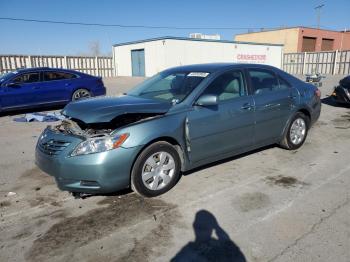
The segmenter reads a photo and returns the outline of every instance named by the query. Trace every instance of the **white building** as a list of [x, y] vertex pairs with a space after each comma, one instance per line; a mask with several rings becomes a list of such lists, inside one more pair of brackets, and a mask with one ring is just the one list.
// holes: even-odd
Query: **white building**
[[274, 44], [268, 44], [215, 40], [189, 38], [171, 37], [156, 38], [113, 45], [113, 57], [115, 65], [115, 75], [120, 76], [151, 76], [165, 69], [172, 67], [191, 64], [222, 62], [255, 63], [267, 64], [281, 68], [282, 63], [282, 45]]

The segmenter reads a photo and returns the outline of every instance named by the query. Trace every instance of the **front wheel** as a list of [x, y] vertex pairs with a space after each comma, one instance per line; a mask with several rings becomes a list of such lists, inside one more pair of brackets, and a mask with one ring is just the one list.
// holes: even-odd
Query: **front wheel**
[[81, 100], [79, 99], [87, 98], [91, 97], [91, 93], [86, 89], [78, 89], [73, 93], [72, 98], [71, 100], [74, 101]]
[[166, 142], [157, 142], [152, 144], [142, 151], [136, 160], [133, 167], [131, 175], [131, 189], [142, 196], [148, 197], [152, 197], [160, 195], [170, 190], [175, 185], [178, 180], [180, 175], [181, 163], [177, 150], [170, 144]]
[[290, 150], [294, 150], [300, 148], [303, 144], [304, 143], [308, 133], [309, 121], [308, 117], [303, 114], [304, 113], [299, 112], [298, 111], [292, 119], [284, 135], [284, 137], [280, 144], [283, 147]]

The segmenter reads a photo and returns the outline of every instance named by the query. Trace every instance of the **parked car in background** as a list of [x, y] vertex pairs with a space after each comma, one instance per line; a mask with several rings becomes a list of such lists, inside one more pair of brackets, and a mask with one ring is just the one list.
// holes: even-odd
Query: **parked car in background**
[[350, 75], [346, 77], [339, 81], [339, 85], [335, 87], [333, 92], [332, 95], [331, 95], [335, 102], [339, 103], [340, 104], [345, 104], [350, 105]]
[[0, 76], [0, 111], [5, 111], [22, 109], [53, 105], [63, 105], [76, 100], [93, 96], [105, 95], [106, 91], [101, 77], [97, 77], [71, 70], [52, 68], [30, 68], [28, 69], [22, 69], [4, 74]]
[[276, 68], [265, 65], [241, 64], [204, 64], [202, 65], [182, 66], [166, 70], [145, 81], [123, 96], [83, 100], [68, 104], [61, 112], [68, 118], [57, 126], [46, 128], [38, 140], [36, 148], [36, 164], [45, 172], [54, 176], [60, 189], [76, 193], [110, 193], [130, 186], [134, 191], [143, 196], [150, 197], [159, 195], [171, 189], [177, 182], [181, 173], [202, 165], [268, 145], [276, 143], [287, 149], [292, 150], [301, 147], [307, 136], [309, 128], [319, 118], [321, 106], [320, 91], [314, 85], [306, 83]]

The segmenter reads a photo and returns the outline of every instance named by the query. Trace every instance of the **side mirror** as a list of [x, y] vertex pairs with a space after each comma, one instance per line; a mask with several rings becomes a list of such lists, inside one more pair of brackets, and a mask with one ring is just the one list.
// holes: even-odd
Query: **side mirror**
[[195, 104], [195, 105], [200, 106], [214, 106], [218, 104], [218, 97], [215, 95], [204, 95], [200, 97]]

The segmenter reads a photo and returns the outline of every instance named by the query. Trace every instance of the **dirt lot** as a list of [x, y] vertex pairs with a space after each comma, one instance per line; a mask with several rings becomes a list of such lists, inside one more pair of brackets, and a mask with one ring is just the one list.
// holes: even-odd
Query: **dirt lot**
[[[161, 197], [150, 199], [143, 199], [130, 192], [124, 192], [111, 196], [99, 196], [76, 200], [68, 193], [59, 191], [51, 177], [41, 172], [34, 164], [34, 146], [39, 135], [47, 123], [13, 123], [14, 116], [0, 116], [0, 261], [170, 261], [190, 261], [183, 258], [197, 260], [196, 253], [209, 260], [235, 257], [236, 261], [350, 261], [350, 164], [349, 160], [350, 146], [350, 109], [323, 104], [321, 118], [311, 130], [304, 146], [296, 151], [288, 151], [275, 147], [266, 148], [199, 169], [183, 176], [175, 188]], [[110, 95], [123, 92], [141, 79], [120, 78], [105, 80]], [[328, 77], [321, 88], [324, 97], [330, 94], [332, 88], [340, 77]], [[14, 196], [7, 196], [8, 192], [16, 192]]]

